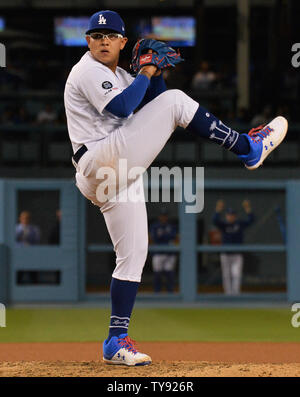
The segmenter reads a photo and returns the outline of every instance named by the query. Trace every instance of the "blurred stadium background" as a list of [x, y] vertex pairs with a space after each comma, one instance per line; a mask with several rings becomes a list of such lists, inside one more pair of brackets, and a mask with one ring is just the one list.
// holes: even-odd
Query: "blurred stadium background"
[[[183, 216], [179, 203], [163, 203], [171, 219], [179, 228], [179, 243], [167, 248], [177, 254], [175, 293], [153, 294], [153, 275], [149, 253], [138, 300], [170, 302], [252, 301], [285, 302], [300, 299], [300, 273], [297, 240], [300, 216], [297, 206], [300, 197], [299, 172], [300, 148], [299, 69], [292, 66], [292, 45], [299, 40], [299, 24], [300, 2], [295, 0], [127, 0], [87, 1], [79, 0], [0, 0], [0, 42], [6, 46], [6, 67], [0, 69], [0, 255], [0, 302], [12, 304], [26, 302], [107, 302], [114, 255], [102, 216], [94, 206], [82, 198], [73, 183], [74, 172], [63, 104], [63, 90], [68, 73], [86, 50], [84, 34], [88, 16], [100, 9], [112, 9], [119, 12], [125, 21], [129, 42], [122, 55], [121, 65], [128, 70], [132, 46], [139, 37], [153, 34], [179, 48], [186, 61], [165, 75], [168, 88], [182, 89], [238, 131], [246, 131], [280, 114], [289, 120], [289, 130], [286, 140], [258, 171], [250, 172], [243, 168], [232, 154], [177, 130], [153, 164], [154, 166], [205, 166], [205, 204], [203, 213]], [[242, 215], [241, 202], [249, 198], [257, 221], [246, 233], [244, 249], [245, 262], [241, 295], [235, 297], [223, 295], [219, 255], [221, 247], [211, 244], [212, 220], [216, 201], [222, 198]], [[31, 213], [31, 220], [41, 231], [40, 244], [22, 247], [16, 242], [15, 229], [20, 213], [25, 210]], [[156, 219], [162, 209], [162, 203], [148, 203], [149, 224]], [[282, 225], [287, 227], [287, 241], [282, 233]], [[278, 217], [278, 209], [281, 214], [281, 223]]]

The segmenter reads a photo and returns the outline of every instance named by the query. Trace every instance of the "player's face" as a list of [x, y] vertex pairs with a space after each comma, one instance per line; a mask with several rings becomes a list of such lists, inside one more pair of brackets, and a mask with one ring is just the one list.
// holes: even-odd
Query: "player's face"
[[159, 217], [159, 221], [164, 224], [167, 223], [168, 219], [168, 216], [166, 215], [160, 215]]
[[21, 224], [26, 225], [28, 225], [30, 222], [30, 213], [26, 211], [25, 211], [20, 214], [20, 218], [19, 219]]
[[[111, 39], [107, 38], [99, 38], [94, 34], [90, 36], [86, 36], [87, 43], [93, 57], [103, 64], [110, 68], [114, 71], [118, 63], [120, 51], [124, 48], [128, 39], [125, 37], [119, 38], [121, 37], [112, 37]], [[117, 33], [107, 30], [103, 29], [94, 33], [100, 33], [106, 34], [111, 33]]]

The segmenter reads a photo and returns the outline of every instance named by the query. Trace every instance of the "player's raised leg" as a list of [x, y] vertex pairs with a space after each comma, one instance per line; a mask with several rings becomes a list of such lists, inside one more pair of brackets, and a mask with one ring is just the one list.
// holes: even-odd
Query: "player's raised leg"
[[119, 141], [119, 157], [128, 159], [128, 168], [136, 166], [141, 166], [147, 169], [162, 149], [178, 125], [186, 128], [194, 116], [199, 106], [199, 104], [180, 90], [168, 90], [158, 96], [147, 104], [129, 119], [124, 124], [116, 133], [119, 134], [117, 141]]
[[238, 155], [248, 169], [253, 170], [259, 167], [270, 153], [281, 143], [287, 133], [288, 125], [287, 121], [283, 116], [278, 116], [265, 126], [261, 126], [253, 129], [247, 134], [241, 134], [227, 126], [215, 116], [201, 106], [200, 105], [193, 119], [187, 128], [196, 133], [209, 139]]
[[248, 134], [238, 132], [226, 125], [214, 115], [180, 90], [167, 90], [150, 102], [125, 123], [118, 132], [121, 143], [119, 149], [120, 158], [126, 158], [129, 163], [129, 168], [133, 166], [141, 166], [148, 167], [163, 148], [177, 126], [181, 127], [215, 143], [237, 155], [249, 170], [257, 169], [266, 158], [282, 141], [287, 133], [288, 123], [284, 117], [278, 116], [268, 124], [251, 130]]

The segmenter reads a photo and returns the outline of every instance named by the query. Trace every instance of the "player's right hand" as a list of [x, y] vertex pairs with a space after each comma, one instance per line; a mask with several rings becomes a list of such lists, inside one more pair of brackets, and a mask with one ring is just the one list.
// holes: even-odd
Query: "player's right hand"
[[242, 203], [242, 205], [245, 211], [245, 212], [249, 213], [247, 212], [251, 212], [251, 205], [249, 200], [244, 200]]
[[150, 78], [155, 75], [157, 75], [158, 69], [156, 66], [152, 65], [147, 65], [143, 67], [142, 67], [139, 73], [139, 74], [143, 74], [143, 72], [147, 72], [145, 73], [149, 74], [149, 78]]
[[216, 206], [216, 212], [221, 212], [223, 211], [225, 207], [225, 203], [223, 199], [222, 201], [221, 199], [217, 201]]
[[[153, 75], [154, 77], [159, 76], [162, 72], [162, 70], [157, 67], [156, 66], [156, 71], [154, 75]], [[151, 49], [150, 50], [149, 48], [148, 53], [157, 53]], [[153, 64], [152, 66], [154, 66]]]

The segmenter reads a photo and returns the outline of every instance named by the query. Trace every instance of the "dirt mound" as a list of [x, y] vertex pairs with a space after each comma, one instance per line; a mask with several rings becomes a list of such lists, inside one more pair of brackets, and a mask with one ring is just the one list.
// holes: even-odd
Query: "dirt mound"
[[300, 377], [300, 364], [239, 364], [217, 363], [186, 361], [177, 361], [171, 362], [165, 361], [155, 362], [151, 365], [146, 367], [138, 367], [110, 366], [100, 362], [64, 362], [60, 361], [54, 362], [4, 362], [0, 363], [0, 376], [3, 377]]
[[102, 377], [202, 377], [229, 376], [233, 377], [256, 376], [290, 376], [300, 376], [300, 344], [296, 343], [233, 343], [151, 342], [140, 343], [140, 350], [145, 352], [153, 358], [153, 365], [133, 368], [121, 366], [110, 366], [103, 363], [101, 343], [10, 343], [0, 344], [0, 376], [50, 377], [55, 376]]

